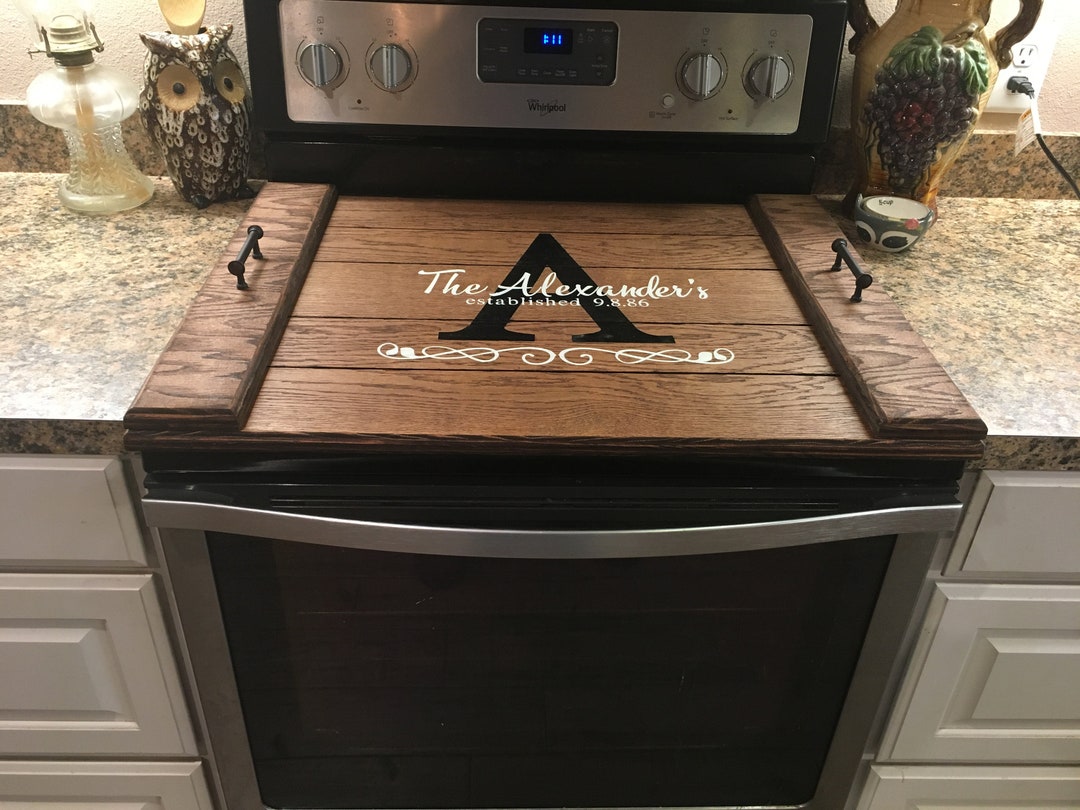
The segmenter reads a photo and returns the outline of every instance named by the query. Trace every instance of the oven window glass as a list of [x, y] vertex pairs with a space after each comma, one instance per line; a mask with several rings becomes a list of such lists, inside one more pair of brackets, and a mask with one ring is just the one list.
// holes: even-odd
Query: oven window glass
[[371, 552], [212, 534], [209, 546], [263, 802], [274, 808], [601, 807], [743, 805], [797, 805], [812, 798], [895, 538], [875, 538], [782, 549], [705, 556], [619, 560], [504, 560]]

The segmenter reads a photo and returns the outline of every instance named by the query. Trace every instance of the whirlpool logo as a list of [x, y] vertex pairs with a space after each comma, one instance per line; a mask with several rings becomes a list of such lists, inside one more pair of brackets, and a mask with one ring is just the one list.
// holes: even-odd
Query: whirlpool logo
[[526, 99], [529, 111], [537, 113], [542, 117], [554, 113], [566, 112], [567, 105], [556, 100], [552, 101], [542, 101], [535, 98]]

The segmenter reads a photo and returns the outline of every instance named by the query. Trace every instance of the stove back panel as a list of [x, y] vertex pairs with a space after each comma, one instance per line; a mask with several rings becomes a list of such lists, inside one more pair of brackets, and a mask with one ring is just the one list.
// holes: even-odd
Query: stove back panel
[[529, 4], [379, 3], [368, 0], [249, 0], [245, 3], [257, 126], [264, 131], [270, 179], [333, 183], [345, 194], [548, 199], [742, 201], [755, 192], [805, 193], [811, 189], [817, 152], [826, 140], [846, 22], [847, 0], [765, 0], [752, 6], [731, 0], [663, 5], [655, 3]]

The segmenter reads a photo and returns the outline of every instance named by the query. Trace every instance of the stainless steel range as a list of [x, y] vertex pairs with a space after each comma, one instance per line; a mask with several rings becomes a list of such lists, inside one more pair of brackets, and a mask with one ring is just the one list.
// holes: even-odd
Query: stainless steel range
[[272, 175], [126, 417], [128, 447], [144, 454], [147, 517], [160, 536], [212, 788], [221, 810], [261, 808], [845, 807], [897, 664], [931, 559], [957, 521], [956, 483], [965, 461], [979, 453], [985, 428], [808, 191], [816, 150], [825, 138], [844, 26], [844, 2], [697, 2], [670, 9], [640, 3], [548, 6], [247, 0], [253, 84]]
[[752, 192], [809, 192], [816, 152], [826, 140], [845, 28], [846, 0], [762, 0], [751, 5], [739, 0], [681, 3], [522, 4], [382, 3], [359, 0], [250, 0], [246, 5], [256, 115], [267, 136], [272, 179], [332, 182], [344, 192], [486, 197], [739, 200]]

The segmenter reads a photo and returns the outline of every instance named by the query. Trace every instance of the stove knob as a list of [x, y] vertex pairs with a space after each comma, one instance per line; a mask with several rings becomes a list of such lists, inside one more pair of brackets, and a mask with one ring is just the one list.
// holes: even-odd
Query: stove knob
[[752, 62], [745, 76], [744, 85], [749, 95], [755, 99], [764, 100], [774, 100], [784, 94], [791, 84], [793, 73], [790, 63], [782, 56], [776, 54], [762, 57]]
[[334, 48], [324, 43], [314, 42], [306, 45], [300, 52], [297, 62], [298, 69], [305, 80], [314, 87], [321, 88], [333, 85], [342, 74], [343, 66], [343, 60]]
[[725, 70], [723, 62], [715, 55], [708, 53], [693, 53], [683, 59], [678, 74], [680, 88], [685, 95], [694, 100], [705, 100], [716, 94], [722, 85], [725, 77]]
[[409, 53], [401, 45], [391, 44], [384, 44], [374, 48], [369, 57], [369, 65], [371, 77], [380, 88], [391, 92], [404, 89], [409, 85], [414, 77], [414, 65]]

